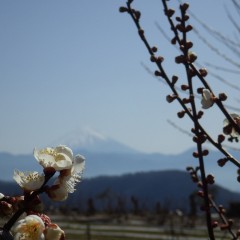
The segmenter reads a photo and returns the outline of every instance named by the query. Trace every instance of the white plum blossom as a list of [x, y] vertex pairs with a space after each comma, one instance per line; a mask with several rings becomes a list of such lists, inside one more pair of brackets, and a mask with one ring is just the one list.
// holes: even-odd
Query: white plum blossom
[[43, 232], [45, 228], [44, 222], [42, 220], [39, 216], [35, 215], [29, 215], [15, 223], [12, 230], [14, 236], [14, 240], [44, 240], [45, 238]]
[[80, 182], [81, 178], [81, 173], [82, 175], [85, 165], [85, 158], [81, 155], [79, 154], [74, 157], [74, 161], [72, 166], [71, 169], [64, 170], [60, 171], [60, 175], [59, 176], [54, 183], [52, 187], [49, 188], [47, 192], [49, 197], [53, 200], [56, 201], [61, 201], [65, 200], [68, 196], [68, 193], [72, 193], [75, 191], [75, 187], [78, 182]]
[[[236, 129], [230, 124], [228, 119], [226, 118], [223, 122], [223, 130], [224, 134], [228, 135], [232, 135], [230, 136], [238, 138], [239, 136], [238, 130], [237, 132]], [[233, 113], [229, 115], [232, 117], [232, 118], [240, 128], [240, 115], [236, 114], [237, 113]]]
[[80, 182], [81, 178], [81, 174], [82, 174], [85, 167], [85, 158], [81, 155], [79, 154], [75, 156], [72, 168], [68, 170], [62, 172], [59, 177], [60, 178], [60, 182], [64, 183], [65, 181], [65, 185], [69, 193], [73, 193], [75, 191], [75, 187], [78, 182]]
[[72, 167], [73, 161], [74, 160], [73, 153], [71, 149], [63, 145], [61, 145], [54, 148], [52, 148], [48, 147], [40, 150], [34, 149], [34, 155], [36, 159], [43, 167], [44, 168], [53, 168], [57, 171], [63, 170], [65, 169], [69, 169]]
[[0, 200], [4, 198], [6, 196], [4, 194], [0, 193]]
[[65, 234], [63, 230], [56, 224], [49, 224], [44, 231], [45, 239], [46, 240], [58, 240], [65, 239]]
[[33, 191], [39, 189], [43, 184], [45, 180], [45, 178], [44, 174], [41, 175], [37, 172], [36, 171], [32, 172], [24, 172], [26, 173], [16, 170], [15, 169], [13, 177], [14, 179], [20, 186], [22, 188], [26, 191]]
[[214, 99], [212, 93], [207, 89], [203, 89], [202, 92], [202, 98], [201, 102], [202, 106], [203, 109], [207, 109], [211, 107], [214, 103]]
[[57, 178], [53, 185], [48, 189], [47, 188], [46, 192], [50, 198], [54, 201], [62, 201], [66, 200], [68, 196], [68, 192], [66, 187], [65, 187], [64, 183], [60, 183], [59, 178]]

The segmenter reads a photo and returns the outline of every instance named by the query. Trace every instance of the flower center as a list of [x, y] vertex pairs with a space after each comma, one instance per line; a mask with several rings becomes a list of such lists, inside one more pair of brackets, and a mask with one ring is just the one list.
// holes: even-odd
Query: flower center
[[32, 223], [28, 223], [23, 225], [22, 226], [20, 230], [21, 234], [22, 232], [22, 238], [20, 239], [24, 239], [35, 240], [39, 238], [40, 230], [40, 223], [34, 222], [30, 222]]

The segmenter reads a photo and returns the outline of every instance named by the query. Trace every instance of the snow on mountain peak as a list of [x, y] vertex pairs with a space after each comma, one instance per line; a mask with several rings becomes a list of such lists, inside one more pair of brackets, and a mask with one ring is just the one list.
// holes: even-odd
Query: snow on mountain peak
[[74, 130], [68, 133], [56, 140], [57, 144], [62, 144], [70, 146], [72, 148], [80, 147], [83, 148], [88, 147], [95, 144], [95, 143], [100, 141], [100, 142], [108, 140], [106, 139], [108, 138], [99, 132], [89, 127], [84, 127], [86, 128], [78, 129]]

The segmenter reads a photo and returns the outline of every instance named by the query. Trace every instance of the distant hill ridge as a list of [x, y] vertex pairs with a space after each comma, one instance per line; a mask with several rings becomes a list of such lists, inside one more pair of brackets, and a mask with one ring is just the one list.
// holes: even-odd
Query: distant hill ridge
[[[101, 208], [109, 202], [111, 202], [112, 206], [116, 205], [119, 198], [125, 201], [126, 207], [130, 207], [131, 203], [131, 197], [134, 196], [139, 202], [139, 206], [144, 206], [149, 209], [153, 209], [158, 201], [163, 207], [171, 209], [180, 209], [187, 211], [189, 207], [189, 195], [199, 190], [198, 187], [192, 182], [188, 173], [181, 171], [169, 171], [158, 171], [142, 172], [131, 174], [126, 174], [118, 176], [102, 176], [93, 178], [85, 179], [78, 185], [75, 193], [69, 195], [68, 201], [60, 204], [83, 209], [87, 209], [87, 201], [90, 197], [94, 200], [95, 204], [98, 208]], [[227, 207], [230, 202], [240, 202], [240, 193], [230, 191], [217, 185], [214, 185], [214, 192], [215, 198], [218, 204], [222, 204]], [[21, 193], [20, 188], [14, 183], [4, 182], [0, 182], [1, 190], [4, 194], [8, 194]]]
[[[86, 168], [84, 172], [84, 177], [89, 178], [103, 175], [112, 176], [143, 171], [164, 170], [180, 170], [185, 171], [187, 166], [197, 166], [197, 160], [192, 157], [193, 148], [179, 155], [166, 155], [158, 153], [153, 154], [126, 152], [94, 152], [87, 150], [79, 149], [75, 149], [73, 153], [82, 153], [86, 158]], [[7, 153], [0, 153], [0, 167], [1, 171], [0, 180], [12, 181], [12, 178], [14, 169], [18, 169], [24, 171], [42, 171], [42, 167], [37, 163], [32, 154], [30, 155], [14, 155]], [[207, 157], [205, 162], [207, 173], [212, 173], [216, 178], [216, 182], [221, 185], [233, 190], [237, 189], [240, 192], [239, 184], [234, 177], [235, 175], [237, 178], [236, 167], [229, 163], [224, 168], [220, 168], [217, 163], [217, 160], [223, 156], [219, 153], [211, 150], [210, 153]]]

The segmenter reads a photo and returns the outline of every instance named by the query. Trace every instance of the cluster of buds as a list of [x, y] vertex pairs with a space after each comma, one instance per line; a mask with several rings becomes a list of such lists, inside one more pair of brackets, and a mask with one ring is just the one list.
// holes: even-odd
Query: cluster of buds
[[[47, 240], [64, 240], [65, 236], [64, 231], [56, 224], [52, 223], [49, 217], [40, 213], [43, 208], [42, 203], [39, 197], [39, 194], [44, 192], [54, 201], [63, 201], [67, 199], [69, 193], [74, 193], [76, 185], [81, 179], [85, 164], [85, 158], [81, 155], [74, 156], [72, 150], [64, 145], [61, 145], [54, 148], [48, 147], [40, 150], [34, 149], [34, 156], [39, 164], [43, 167], [43, 173], [41, 174], [35, 171], [31, 172], [24, 172], [17, 170], [14, 171], [13, 178], [22, 189], [24, 194], [22, 196], [14, 197], [10, 197], [0, 194], [0, 214], [3, 216], [11, 216], [10, 220], [5, 224], [2, 230], [0, 230], [0, 239], [9, 239], [20, 240], [24, 239], [29, 240], [34, 240], [38, 239]], [[50, 186], [46, 185], [48, 182], [57, 172], [58, 175]]]

